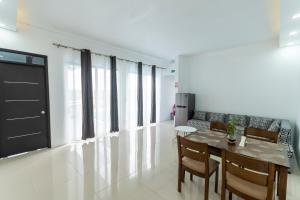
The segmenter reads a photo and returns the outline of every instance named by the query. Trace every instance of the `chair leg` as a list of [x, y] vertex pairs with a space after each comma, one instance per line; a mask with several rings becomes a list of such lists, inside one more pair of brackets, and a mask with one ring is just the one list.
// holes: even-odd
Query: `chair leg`
[[209, 177], [206, 177], [205, 180], [205, 195], [204, 193], [205, 197], [205, 198], [203, 199], [208, 200], [209, 192]]
[[182, 177], [182, 170], [180, 166], [179, 165], [178, 172], [178, 192], [181, 192], [181, 183], [182, 179], [181, 181]]
[[226, 198], [226, 193], [225, 182], [223, 172], [222, 174], [223, 178], [222, 176], [221, 189], [221, 200], [225, 200]]
[[277, 197], [279, 194], [279, 181], [280, 173], [278, 169], [277, 174]]
[[229, 200], [232, 200], [232, 192], [229, 192]]
[[215, 193], [218, 193], [218, 187], [219, 173], [219, 167], [218, 167], [215, 173]]
[[226, 191], [224, 187], [224, 190], [222, 185], [221, 192], [221, 200], [225, 200], [226, 198]]
[[190, 180], [193, 181], [193, 175], [194, 174], [190, 173]]

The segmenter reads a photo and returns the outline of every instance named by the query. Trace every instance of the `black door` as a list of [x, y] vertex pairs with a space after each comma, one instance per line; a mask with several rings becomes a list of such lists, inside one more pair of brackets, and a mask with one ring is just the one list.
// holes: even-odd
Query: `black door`
[[50, 147], [49, 111], [48, 100], [47, 58], [44, 56], [6, 50], [1, 50], [0, 51], [0, 141], [0, 156], [3, 157], [46, 147]]

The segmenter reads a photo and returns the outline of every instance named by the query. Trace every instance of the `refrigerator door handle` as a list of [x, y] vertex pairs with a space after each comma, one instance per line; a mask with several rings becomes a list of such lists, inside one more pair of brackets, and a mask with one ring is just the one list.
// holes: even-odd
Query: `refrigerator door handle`
[[188, 106], [178, 106], [180, 105], [176, 106], [178, 108], [186, 108]]

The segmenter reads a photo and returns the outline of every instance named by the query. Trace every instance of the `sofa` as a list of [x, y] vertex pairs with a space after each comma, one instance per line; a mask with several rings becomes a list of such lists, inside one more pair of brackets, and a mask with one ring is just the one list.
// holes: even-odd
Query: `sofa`
[[291, 166], [293, 165], [294, 154], [292, 144], [292, 139], [294, 130], [291, 124], [288, 120], [282, 119], [276, 119], [263, 117], [232, 114], [220, 113], [201, 111], [195, 111], [192, 119], [188, 120], [187, 125], [195, 128], [198, 130], [205, 130], [210, 129], [210, 123], [215, 121], [224, 123], [228, 123], [231, 119], [235, 119], [237, 123], [236, 130], [236, 134], [243, 135], [245, 127], [250, 127], [257, 128], [274, 132], [278, 132], [278, 143], [284, 144], [288, 144], [287, 154], [289, 158]]

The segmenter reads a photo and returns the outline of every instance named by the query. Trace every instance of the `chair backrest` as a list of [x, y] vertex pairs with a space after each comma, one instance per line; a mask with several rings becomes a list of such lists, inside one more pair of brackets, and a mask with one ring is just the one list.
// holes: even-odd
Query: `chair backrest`
[[205, 162], [207, 166], [206, 165], [206, 169], [208, 169], [208, 163], [209, 155], [208, 148], [208, 144], [204, 143], [196, 142], [192, 141], [178, 135], [177, 138], [178, 145], [178, 149], [179, 163], [181, 164], [183, 156], [184, 157], [186, 157], [196, 161]]
[[223, 179], [225, 179], [225, 186], [226, 184], [226, 176], [227, 172], [239, 178], [258, 185], [265, 186], [268, 188], [267, 193], [267, 199], [271, 199], [273, 192], [273, 188], [275, 173], [275, 165], [271, 163], [244, 156], [224, 150], [222, 152], [222, 167]]
[[211, 122], [210, 126], [210, 130], [222, 132], [226, 133], [227, 131], [227, 124], [220, 122]]
[[253, 138], [262, 140], [274, 143], [277, 143], [278, 137], [278, 133], [256, 128], [245, 128], [245, 136], [251, 137]]

